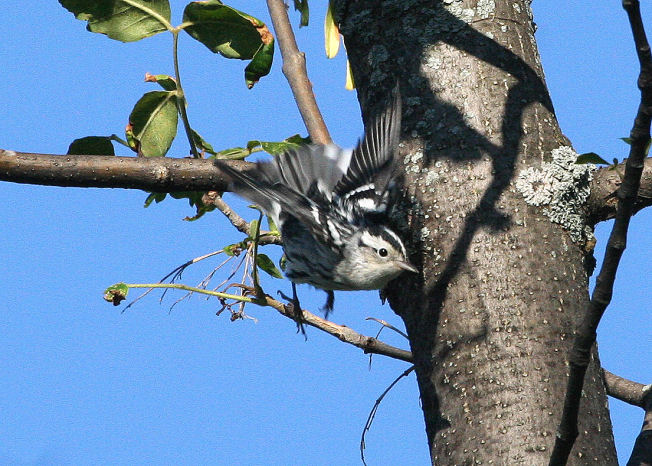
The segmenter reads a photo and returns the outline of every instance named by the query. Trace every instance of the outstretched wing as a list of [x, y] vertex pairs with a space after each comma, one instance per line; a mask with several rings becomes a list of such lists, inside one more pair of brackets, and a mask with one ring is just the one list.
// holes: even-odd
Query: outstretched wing
[[300, 171], [301, 165], [287, 161], [278, 163], [276, 159], [271, 162], [258, 162], [255, 171], [255, 177], [249, 174], [235, 170], [221, 160], [215, 160], [215, 164], [232, 179], [228, 189], [263, 208], [274, 220], [282, 230], [282, 225], [289, 216], [295, 217], [311, 234], [315, 239], [334, 248], [338, 249], [343, 246], [343, 239], [353, 233], [352, 229], [335, 213], [322, 203], [323, 199], [311, 199], [306, 194], [299, 191], [306, 187], [310, 188], [315, 182], [308, 183], [306, 177], [309, 170]]
[[342, 206], [342, 211], [349, 212], [354, 216], [359, 216], [368, 213], [384, 213], [394, 200], [391, 198], [397, 171], [397, 163], [395, 155], [400, 138], [401, 120], [401, 98], [398, 86], [396, 86], [392, 100], [383, 113], [377, 116], [372, 125], [366, 129], [364, 137], [353, 151], [350, 162], [346, 171], [335, 187], [335, 193], [340, 199]]
[[239, 172], [218, 159], [214, 163], [233, 179], [230, 189], [237, 194], [261, 206], [281, 228], [288, 215], [294, 217], [307, 228], [315, 239], [335, 248], [341, 247], [345, 239], [353, 233], [355, 226], [370, 215], [383, 214], [391, 204], [396, 172], [395, 152], [400, 136], [401, 100], [397, 86], [391, 103], [367, 130], [363, 139], [353, 151], [342, 149], [334, 145], [310, 145], [291, 150], [276, 157], [271, 162], [258, 162], [255, 170], [245, 173]]
[[333, 144], [327, 145], [310, 145], [290, 150], [280, 155], [276, 156], [273, 162], [259, 164], [258, 168], [265, 179], [273, 183], [278, 182], [297, 192], [302, 194], [326, 209], [330, 208], [335, 187], [344, 175], [350, 164], [352, 150], [344, 150]]

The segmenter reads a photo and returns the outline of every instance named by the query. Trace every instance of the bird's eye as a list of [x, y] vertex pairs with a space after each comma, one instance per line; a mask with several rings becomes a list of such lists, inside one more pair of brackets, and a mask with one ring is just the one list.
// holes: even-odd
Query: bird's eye
[[384, 248], [382, 248], [378, 250], [378, 253], [380, 257], [386, 257], [388, 255], [388, 251]]

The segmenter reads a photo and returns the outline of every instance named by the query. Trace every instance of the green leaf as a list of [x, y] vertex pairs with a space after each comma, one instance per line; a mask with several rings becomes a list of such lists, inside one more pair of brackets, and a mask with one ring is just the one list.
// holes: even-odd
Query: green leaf
[[201, 137], [201, 135], [194, 130], [190, 129], [192, 133], [194, 142], [197, 148], [202, 152], [206, 152], [212, 155], [217, 155], [217, 154], [211, 145]]
[[230, 245], [226, 246], [222, 249], [226, 255], [230, 256], [239, 255], [239, 253], [245, 246], [241, 243], [235, 243]]
[[[650, 148], [652, 144], [652, 137], [650, 140], [649, 138], [646, 144], [645, 153], [646, 157], [647, 156], [649, 152]], [[619, 138], [627, 144], [630, 145], [633, 143], [632, 139], [628, 137], [623, 137], [625, 138]]]
[[646, 144], [645, 151], [645, 156], [648, 156], [650, 148], [652, 144], [652, 138], [649, 138]]
[[[210, 0], [199, 2], [190, 2], [184, 10], [183, 21], [193, 23], [186, 27], [185, 31], [212, 51], [228, 58], [245, 60], [252, 59], [262, 44], [261, 37], [250, 17], [242, 12], [227, 6], [218, 0]], [[254, 18], [255, 22], [261, 23]]]
[[285, 254], [283, 254], [279, 260], [279, 266], [281, 269], [281, 270], [285, 271], [287, 266], [287, 258]]
[[145, 78], [145, 82], [154, 82], [159, 84], [164, 90], [169, 91], [173, 91], [177, 90], [177, 85], [176, 80], [172, 77], [168, 75], [158, 74], [160, 75], [152, 75], [146, 72]]
[[152, 203], [153, 202], [159, 203], [163, 201], [166, 198], [167, 194], [165, 193], [157, 193], [153, 192], [155, 193], [150, 193], [150, 194], [145, 201], [144, 206], [145, 208], [149, 207]]
[[593, 152], [589, 152], [587, 153], [580, 154], [577, 158], [575, 162], [577, 164], [586, 164], [590, 163], [595, 164], [601, 164], [610, 165], [607, 161], [597, 154]]
[[183, 18], [184, 23], [191, 23], [184, 29], [189, 35], [203, 44], [211, 51], [232, 59], [252, 60], [245, 71], [246, 84], [251, 88], [259, 78], [269, 73], [272, 61], [274, 40], [272, 34], [264, 23], [257, 19], [240, 11], [225, 5], [220, 0], [209, 0], [200, 2], [191, 2], [185, 8]]
[[284, 140], [284, 142], [285, 142], [298, 145], [307, 145], [312, 143], [310, 137], [303, 137], [298, 134], [289, 137]]
[[214, 210], [215, 206], [212, 204], [205, 204], [203, 202], [196, 204], [196, 213], [194, 216], [190, 217], [187, 216], [182, 219], [185, 221], [195, 221], [201, 218], [205, 214]]
[[139, 143], [135, 137], [133, 131], [133, 127], [131, 123], [128, 123], [125, 129], [125, 134], [127, 145], [130, 148], [135, 152], [139, 152]]
[[277, 226], [273, 220], [271, 216], [266, 216], [268, 223], [270, 232], [280, 234], [280, 233]]
[[309, 11], [308, 0], [294, 0], [294, 7], [295, 11], [300, 11], [301, 15], [300, 23], [300, 27], [308, 26], [309, 22]]
[[248, 141], [246, 147], [238, 147], [225, 149], [216, 153], [216, 158], [220, 159], [241, 160], [247, 157], [253, 152], [260, 150], [259, 147], [272, 155], [278, 155], [292, 149], [311, 143], [310, 138], [303, 138], [298, 134], [296, 134], [280, 142], [271, 142], [255, 140]]
[[176, 93], [167, 91], [153, 91], [144, 94], [134, 107], [130, 115], [129, 120], [133, 137], [137, 142], [138, 153], [146, 157], [164, 156], [169, 149], [176, 134], [178, 118], [177, 116]]
[[270, 72], [273, 60], [274, 50], [274, 42], [270, 35], [270, 41], [267, 43], [263, 43], [259, 50], [257, 51], [252, 60], [245, 69], [245, 80], [248, 89], [251, 89], [260, 79], [262, 77], [266, 75]]
[[234, 147], [236, 148], [231, 148], [220, 151], [215, 154], [216, 158], [220, 159], [235, 160], [244, 160], [247, 156], [251, 154], [251, 151], [246, 148], [238, 147]]
[[272, 155], [279, 155], [289, 150], [294, 149], [307, 144], [311, 142], [309, 138], [303, 138], [297, 134], [290, 137], [281, 142], [261, 142], [261, 145], [264, 151]]
[[170, 24], [170, 6], [168, 0], [59, 0], [60, 4], [69, 11], [74, 14], [76, 18], [88, 22], [87, 31], [104, 34], [113, 39], [125, 42], [136, 41], [173, 28]]
[[246, 147], [250, 152], [255, 148], [261, 145], [261, 141], [257, 140], [252, 140], [247, 142], [247, 146]]
[[83, 138], [75, 139], [70, 145], [67, 152], [68, 155], [104, 155], [111, 156], [115, 155], [114, 148], [110, 137], [100, 136], [89, 136]]
[[168, 194], [175, 199], [187, 199], [190, 206], [196, 208], [196, 214], [193, 216], [187, 216], [182, 220], [187, 221], [195, 221], [202, 217], [206, 213], [214, 210], [215, 206], [211, 203], [207, 204], [204, 203], [203, 198], [205, 192], [201, 191], [185, 191], [181, 192], [173, 192]]
[[129, 289], [127, 285], [123, 283], [119, 283], [111, 286], [107, 288], [104, 292], [103, 298], [108, 302], [112, 302], [114, 306], [117, 306], [127, 297]]
[[250, 222], [249, 235], [249, 236], [251, 239], [255, 239], [258, 228], [258, 220], [253, 220]]
[[264, 271], [272, 277], [282, 279], [283, 277], [279, 270], [276, 267], [273, 262], [268, 256], [264, 254], [258, 253], [256, 257], [256, 262], [258, 267]]

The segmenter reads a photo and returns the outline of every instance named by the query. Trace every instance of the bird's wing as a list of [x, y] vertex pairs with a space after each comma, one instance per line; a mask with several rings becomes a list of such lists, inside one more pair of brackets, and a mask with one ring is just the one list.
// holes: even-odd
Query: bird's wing
[[[353, 151], [349, 165], [344, 175], [335, 187], [335, 194], [343, 200], [345, 204], [361, 201], [359, 208], [365, 211], [368, 206], [372, 210], [383, 209], [387, 207], [387, 194], [396, 175], [397, 163], [394, 154], [397, 149], [400, 138], [401, 120], [401, 98], [398, 86], [396, 86], [392, 100], [383, 113], [377, 116], [371, 126], [366, 129], [364, 137]], [[373, 203], [379, 204], [372, 208]]]
[[272, 162], [260, 164], [258, 168], [262, 176], [270, 182], [278, 182], [297, 192], [302, 194], [326, 208], [331, 201], [336, 184], [341, 180], [349, 166], [352, 152], [351, 150], [344, 150], [333, 144], [327, 145], [310, 145], [290, 150], [280, 155], [276, 156]]
[[[304, 180], [302, 172], [289, 170], [290, 167], [297, 168], [294, 164], [283, 165], [284, 169], [280, 169], [275, 162], [258, 162], [255, 171], [255, 178], [249, 174], [234, 169], [222, 161], [215, 159], [215, 164], [233, 180], [228, 187], [233, 192], [258, 205], [275, 220], [281, 229], [286, 216], [292, 216], [305, 226], [316, 240], [335, 248], [339, 248], [343, 245], [345, 237], [353, 233], [351, 229], [337, 213], [332, 211], [328, 208], [320, 205], [318, 201], [311, 199], [297, 189], [303, 187]], [[284, 178], [278, 180], [279, 169]]]

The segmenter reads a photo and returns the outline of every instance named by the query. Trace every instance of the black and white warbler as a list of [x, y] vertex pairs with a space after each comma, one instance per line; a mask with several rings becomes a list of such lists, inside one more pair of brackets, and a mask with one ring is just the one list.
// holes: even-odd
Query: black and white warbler
[[296, 295], [295, 283], [307, 283], [328, 292], [325, 312], [332, 310], [334, 299], [333, 290], [365, 290], [380, 289], [404, 271], [418, 272], [408, 260], [405, 248], [401, 240], [388, 225], [388, 216], [395, 203], [400, 190], [397, 180], [397, 163], [394, 155], [400, 138], [401, 99], [397, 88], [391, 103], [375, 120], [355, 149], [345, 150], [335, 145], [310, 145], [295, 149], [278, 156], [271, 162], [258, 162], [255, 170], [243, 173], [216, 159], [217, 166], [232, 179], [230, 190], [261, 207], [273, 220], [281, 232], [286, 260], [285, 274], [293, 283], [295, 313], [301, 314]]

